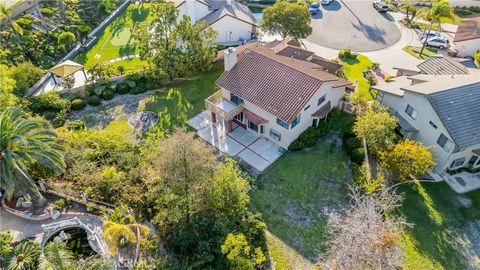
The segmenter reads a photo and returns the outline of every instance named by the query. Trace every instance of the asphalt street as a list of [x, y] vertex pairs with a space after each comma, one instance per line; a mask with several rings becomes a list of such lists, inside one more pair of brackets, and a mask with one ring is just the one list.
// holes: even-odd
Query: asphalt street
[[395, 24], [393, 17], [386, 13], [380, 13], [374, 9], [372, 5], [373, 1], [343, 0], [336, 0], [328, 5], [321, 5], [320, 10], [317, 15], [312, 16], [312, 24], [313, 32], [307, 39], [318, 44], [329, 48], [341, 50], [347, 47], [354, 51], [360, 52], [380, 50], [393, 45], [401, 39], [401, 32]]

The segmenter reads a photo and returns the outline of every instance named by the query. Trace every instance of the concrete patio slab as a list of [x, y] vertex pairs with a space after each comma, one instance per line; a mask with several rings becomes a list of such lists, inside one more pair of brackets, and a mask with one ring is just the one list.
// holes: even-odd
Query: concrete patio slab
[[244, 146], [237, 142], [235, 140], [228, 136], [226, 136], [218, 141], [217, 145], [215, 145], [220, 151], [226, 154], [231, 157], [235, 156], [241, 151], [246, 148]]
[[254, 134], [242, 128], [236, 128], [233, 132], [229, 133], [229, 136], [236, 140], [245, 146], [247, 146], [253, 143], [258, 137]]
[[262, 156], [262, 157], [272, 163], [282, 155], [281, 148], [273, 143], [264, 138], [260, 138], [260, 139], [256, 141], [251, 145], [248, 148]]
[[263, 172], [271, 163], [261, 157], [261, 156], [254, 152], [248, 149], [245, 149], [237, 155], [240, 158], [245, 162], [256, 169], [257, 170], [261, 172]]
[[197, 130], [197, 135], [204, 140], [215, 147], [221, 152], [235, 159], [239, 159], [251, 166], [256, 170], [261, 173], [283, 154], [282, 148], [265, 138], [258, 136], [233, 122], [234, 132], [226, 133], [226, 122], [222, 119], [218, 117], [216, 123], [211, 123], [211, 114], [209, 110], [206, 110], [186, 122], [191, 126]]
[[198, 131], [197, 134], [200, 137], [204, 140], [212, 145], [216, 146], [219, 138], [218, 133], [217, 127], [210, 125], [212, 126], [208, 126]]

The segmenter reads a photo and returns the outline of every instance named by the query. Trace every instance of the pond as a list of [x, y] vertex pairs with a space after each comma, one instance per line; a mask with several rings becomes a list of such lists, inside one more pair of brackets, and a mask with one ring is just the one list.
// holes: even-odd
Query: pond
[[60, 237], [61, 239], [65, 239], [67, 248], [71, 250], [74, 255], [80, 258], [97, 254], [92, 248], [89, 243], [87, 236], [87, 232], [83, 228], [77, 227], [72, 228], [67, 228], [59, 231], [51, 236], [47, 242], [47, 243], [51, 241], [56, 237]]

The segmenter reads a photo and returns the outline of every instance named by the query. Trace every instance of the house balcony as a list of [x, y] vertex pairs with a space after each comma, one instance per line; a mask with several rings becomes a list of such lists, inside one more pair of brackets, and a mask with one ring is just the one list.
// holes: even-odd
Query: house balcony
[[216, 117], [219, 116], [225, 120], [230, 121], [237, 115], [244, 110], [244, 103], [238, 105], [222, 97], [222, 91], [220, 90], [212, 95], [205, 99], [205, 104], [206, 108], [212, 112], [212, 122], [216, 122]]

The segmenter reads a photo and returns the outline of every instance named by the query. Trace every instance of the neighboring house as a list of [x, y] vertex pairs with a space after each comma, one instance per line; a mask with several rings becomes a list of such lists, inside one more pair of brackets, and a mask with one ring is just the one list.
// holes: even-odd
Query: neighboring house
[[451, 58], [432, 58], [419, 65], [417, 73], [394, 78], [392, 82], [380, 82], [372, 88], [377, 90], [377, 101], [390, 108], [391, 114], [396, 116], [398, 120], [396, 131], [402, 137], [421, 141], [425, 145], [430, 147], [437, 165], [433, 168], [435, 173], [441, 173], [449, 169], [456, 169], [470, 166], [476, 168], [480, 168], [480, 74], [479, 70], [465, 68], [463, 65], [456, 65]]
[[201, 20], [205, 20], [218, 34], [216, 42], [221, 44], [236, 45], [241, 44], [252, 39], [256, 32], [257, 22], [248, 7], [234, 0], [174, 0], [174, 2], [179, 11], [179, 19], [185, 15], [189, 16], [193, 24]]
[[448, 56], [437, 55], [439, 56], [433, 56], [423, 62], [412, 68], [396, 67], [392, 68], [397, 70], [397, 76], [410, 76], [419, 74], [438, 75], [452, 75], [467, 74], [469, 73], [468, 69], [465, 65], [454, 59]]
[[454, 44], [454, 49], [458, 52], [457, 55], [461, 57], [472, 57], [476, 52], [480, 50], [480, 16], [465, 20], [459, 23], [453, 42]]
[[286, 42], [276, 42], [263, 47], [257, 43], [248, 45], [237, 59], [237, 52], [236, 48], [230, 48], [224, 52], [225, 71], [217, 81], [217, 85], [221, 87], [220, 91], [206, 99], [206, 106], [211, 112], [212, 122], [225, 123], [227, 132], [233, 131], [233, 122], [259, 136], [264, 137], [286, 149], [305, 129], [311, 126], [316, 126], [325, 119], [333, 107], [337, 106], [345, 93], [345, 88], [351, 84], [346, 80], [326, 72], [323, 67], [307, 60], [313, 59], [313, 53], [291, 45]]

